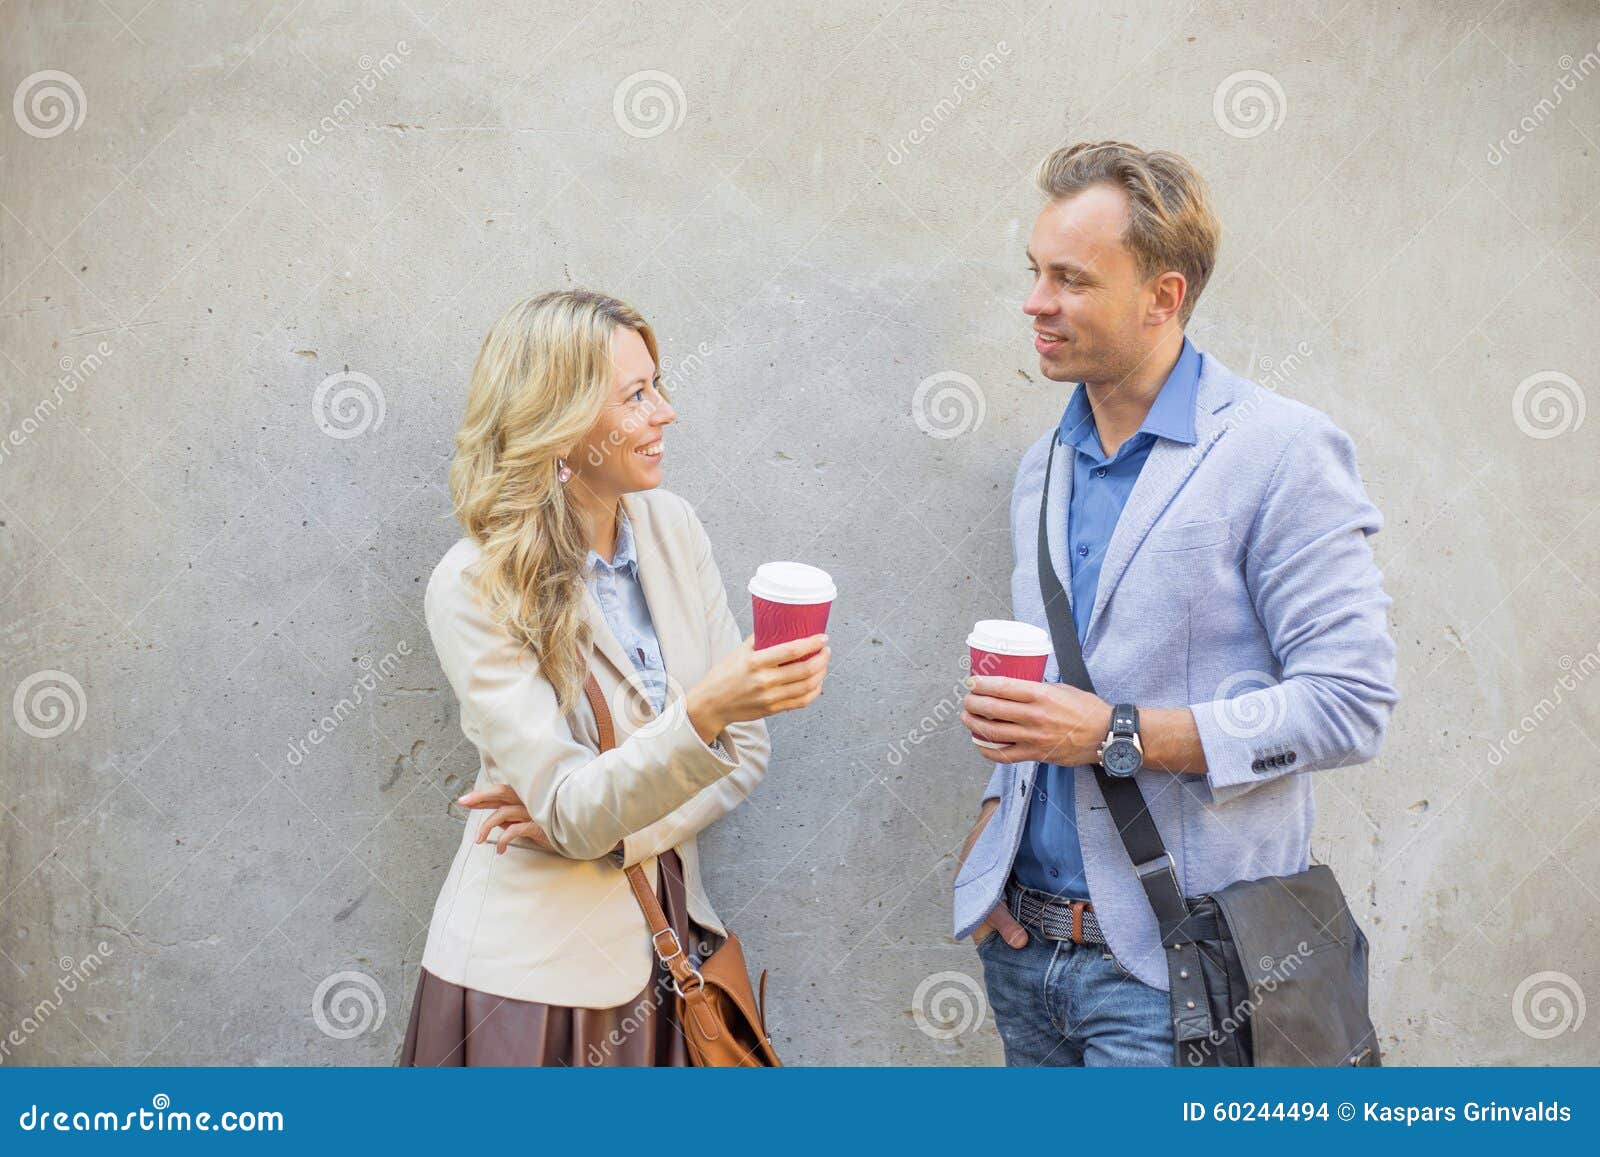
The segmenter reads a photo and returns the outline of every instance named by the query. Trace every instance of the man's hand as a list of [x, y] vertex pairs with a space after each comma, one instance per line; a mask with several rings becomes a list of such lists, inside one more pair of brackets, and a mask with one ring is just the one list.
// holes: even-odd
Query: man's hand
[[[976, 947], [992, 932], [1000, 935], [1010, 947], [1017, 949], [1025, 947], [1029, 939], [1027, 933], [1014, 918], [1002, 902], [994, 908], [972, 933], [971, 940]], [[963, 845], [958, 866], [958, 872], [998, 806], [999, 800], [985, 801], [978, 820]]]
[[978, 746], [978, 752], [993, 763], [1037, 762], [1073, 766], [1095, 762], [1110, 725], [1112, 706], [1097, 696], [1070, 685], [1036, 682], [996, 676], [973, 676], [968, 678], [969, 694], [964, 698], [962, 721], [975, 737], [1005, 745], [997, 748]]

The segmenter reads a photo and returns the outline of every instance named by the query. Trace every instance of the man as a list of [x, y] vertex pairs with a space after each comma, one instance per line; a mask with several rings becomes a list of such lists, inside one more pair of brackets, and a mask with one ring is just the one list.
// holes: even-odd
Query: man
[[1093, 774], [1118, 706], [1122, 753], [1172, 858], [1184, 896], [1202, 896], [1236, 880], [1299, 872], [1307, 867], [1314, 809], [1310, 771], [1358, 763], [1376, 756], [1395, 701], [1395, 649], [1386, 625], [1387, 598], [1366, 539], [1383, 525], [1359, 478], [1352, 441], [1320, 412], [1241, 379], [1185, 338], [1184, 328], [1214, 267], [1220, 231], [1201, 176], [1181, 157], [1111, 141], [1059, 149], [1041, 165], [1038, 181], [1046, 199], [1027, 249], [1034, 283], [1023, 310], [1033, 319], [1041, 372], [1052, 381], [1076, 384], [1059, 425], [1025, 453], [1013, 487], [1013, 615], [1048, 630], [1038, 563], [1040, 499], [1054, 443], [1046, 520], [1050, 551], [1097, 695], [1061, 683], [1053, 656], [1044, 683], [973, 676], [962, 719], [974, 735], [1004, 746], [975, 749], [996, 764], [955, 885], [955, 935], [973, 937], [1009, 1065], [1163, 1065], [1175, 1062], [1167, 967], [1157, 923]]

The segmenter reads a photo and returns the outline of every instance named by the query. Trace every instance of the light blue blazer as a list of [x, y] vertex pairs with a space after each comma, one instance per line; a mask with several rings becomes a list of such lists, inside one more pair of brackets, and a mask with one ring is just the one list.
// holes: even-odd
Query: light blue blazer
[[[1202, 355], [1193, 447], [1162, 439], [1151, 449], [1107, 548], [1084, 645], [1086, 663], [1100, 698], [1147, 707], [1189, 706], [1195, 715], [1209, 770], [1205, 776], [1142, 769], [1135, 777], [1175, 864], [1185, 896], [1200, 895], [1237, 881], [1307, 869], [1315, 808], [1309, 772], [1360, 763], [1376, 757], [1395, 702], [1396, 650], [1387, 627], [1388, 598], [1367, 540], [1384, 521], [1361, 485], [1352, 441], [1321, 412], [1238, 377], [1211, 356]], [[1076, 813], [1090, 893], [1110, 950], [1140, 981], [1166, 991], [1168, 980], [1157, 924], [1089, 766], [1076, 767]], [[1036, 764], [997, 765], [984, 796], [1001, 802], [958, 875], [954, 890], [954, 935], [966, 938], [1000, 899], [1019, 847]], [[1017, 472], [1011, 505], [1013, 617], [1047, 629], [1036, 564], [1038, 506], [1052, 431], [1028, 449]], [[1065, 540], [1073, 456], [1056, 453], [1047, 522], [1054, 565], [1070, 595]], [[1053, 656], [1045, 677], [1059, 677]]]

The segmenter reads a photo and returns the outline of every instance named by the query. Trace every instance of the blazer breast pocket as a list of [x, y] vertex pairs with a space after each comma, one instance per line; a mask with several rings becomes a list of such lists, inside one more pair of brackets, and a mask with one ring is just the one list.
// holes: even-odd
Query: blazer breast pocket
[[1151, 531], [1144, 545], [1145, 549], [1155, 552], [1166, 553], [1193, 550], [1225, 543], [1230, 536], [1230, 519], [1222, 517], [1168, 526], [1161, 526]]

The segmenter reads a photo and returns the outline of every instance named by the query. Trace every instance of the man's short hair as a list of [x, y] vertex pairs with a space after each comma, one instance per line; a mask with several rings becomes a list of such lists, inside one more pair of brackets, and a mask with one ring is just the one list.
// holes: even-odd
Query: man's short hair
[[1125, 142], [1109, 141], [1065, 146], [1053, 152], [1039, 166], [1036, 180], [1041, 191], [1053, 201], [1069, 198], [1095, 185], [1103, 184], [1122, 189], [1128, 196], [1131, 215], [1122, 241], [1134, 255], [1142, 276], [1148, 278], [1172, 270], [1183, 274], [1187, 283], [1186, 297], [1180, 309], [1180, 322], [1186, 325], [1216, 264], [1221, 228], [1211, 204], [1209, 190], [1197, 170], [1179, 154], [1161, 151], [1148, 152]]

